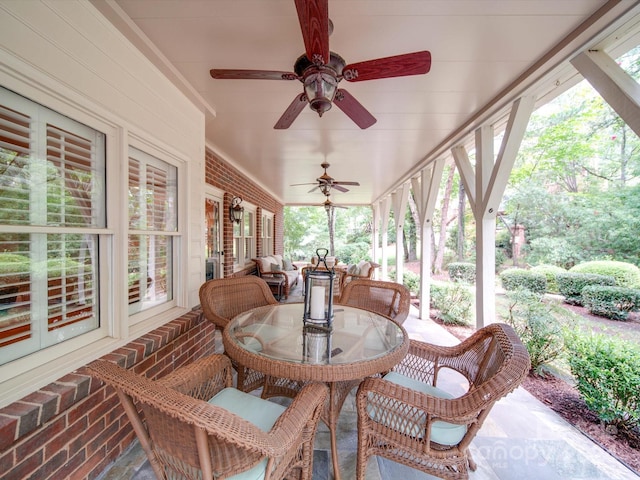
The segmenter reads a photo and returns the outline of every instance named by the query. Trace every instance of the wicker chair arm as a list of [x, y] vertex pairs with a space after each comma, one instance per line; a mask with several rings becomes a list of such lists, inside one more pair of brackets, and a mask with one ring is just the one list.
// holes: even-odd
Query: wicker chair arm
[[180, 368], [173, 372], [158, 380], [158, 384], [171, 388], [196, 399], [207, 401], [225, 387], [229, 387], [233, 384], [232, 373], [232, 364], [228, 357], [224, 355], [213, 355], [196, 360], [190, 364]]
[[279, 449], [284, 448], [285, 451], [291, 449], [296, 442], [300, 443], [300, 435], [305, 433], [303, 429], [309, 430], [306, 434], [313, 434], [314, 427], [324, 407], [328, 393], [328, 388], [326, 384], [320, 383], [312, 383], [304, 386], [301, 391], [297, 394], [290, 406], [278, 419], [272, 429], [269, 433], [272, 438], [273, 445]]

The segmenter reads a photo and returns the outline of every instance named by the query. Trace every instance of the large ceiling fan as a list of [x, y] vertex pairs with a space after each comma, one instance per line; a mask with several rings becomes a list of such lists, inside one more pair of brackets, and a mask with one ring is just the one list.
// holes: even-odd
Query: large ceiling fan
[[335, 104], [363, 130], [377, 122], [374, 116], [345, 90], [337, 87], [339, 82], [344, 79], [353, 82], [402, 76], [425, 74], [429, 72], [431, 64], [431, 55], [429, 51], [422, 51], [349, 64], [339, 55], [329, 50], [329, 36], [333, 27], [328, 15], [328, 0], [295, 0], [298, 17], [302, 32], [306, 52], [297, 59], [294, 65], [294, 72], [263, 70], [211, 69], [210, 74], [215, 79], [251, 79], [298, 80], [304, 84], [304, 92], [297, 95], [274, 126], [275, 129], [287, 129], [301, 112], [306, 104], [321, 116]]
[[344, 193], [350, 191], [343, 185], [356, 186], [360, 186], [359, 182], [353, 181], [337, 181], [327, 173], [327, 169], [331, 165], [324, 161], [320, 166], [324, 169], [324, 173], [316, 179], [316, 182], [295, 184], [290, 186], [309, 185], [317, 185], [307, 193], [311, 193], [318, 189], [326, 196], [328, 197], [332, 189], [334, 189]]

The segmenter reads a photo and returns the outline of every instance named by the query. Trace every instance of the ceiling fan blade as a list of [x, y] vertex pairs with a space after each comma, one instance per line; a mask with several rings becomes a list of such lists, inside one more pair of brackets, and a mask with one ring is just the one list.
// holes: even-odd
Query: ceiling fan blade
[[343, 72], [343, 78], [352, 82], [394, 77], [424, 74], [429, 72], [431, 64], [431, 55], [429, 51], [422, 51], [412, 53], [388, 57], [345, 65]]
[[350, 190], [336, 183], [332, 183], [332, 188], [341, 192], [345, 193], [349, 191]]
[[306, 96], [303, 92], [302, 94], [297, 95], [293, 101], [285, 111], [275, 125], [273, 129], [287, 129], [293, 122], [301, 112], [307, 104]]
[[328, 0], [295, 0], [296, 8], [305, 46], [307, 58], [313, 63], [319, 63], [324, 64], [328, 63], [330, 54], [329, 49], [329, 27]]
[[315, 187], [308, 191], [307, 193], [312, 193], [319, 188], [319, 186], [315, 186]]
[[310, 182], [306, 183], [301, 183], [288, 185], [291, 186], [297, 186], [312, 185], [316, 185], [316, 182]]
[[215, 79], [247, 79], [270, 80], [295, 80], [299, 78], [295, 73], [291, 72], [278, 71], [260, 70], [225, 69], [210, 69], [210, 75]]
[[361, 129], [365, 129], [376, 123], [376, 119], [350, 94], [345, 89], [338, 89], [334, 101], [337, 106], [358, 125]]
[[345, 185], [360, 186], [359, 182], [351, 181], [334, 181], [333, 184], [336, 185]]

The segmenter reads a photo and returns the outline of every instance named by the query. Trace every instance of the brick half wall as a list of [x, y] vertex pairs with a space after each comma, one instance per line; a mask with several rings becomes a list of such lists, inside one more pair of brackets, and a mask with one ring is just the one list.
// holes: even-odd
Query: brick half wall
[[[95, 479], [128, 448], [136, 437], [112, 387], [108, 388], [82, 368], [0, 410], [0, 479]], [[215, 353], [215, 326], [205, 319], [198, 309], [170, 322], [103, 357], [152, 378], [161, 377], [197, 359]]]

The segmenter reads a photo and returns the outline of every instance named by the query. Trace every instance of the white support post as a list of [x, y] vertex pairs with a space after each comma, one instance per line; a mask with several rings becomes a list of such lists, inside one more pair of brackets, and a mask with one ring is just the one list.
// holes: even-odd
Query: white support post
[[[380, 202], [376, 202], [372, 207], [373, 226], [372, 229], [372, 260], [377, 263], [381, 262], [380, 258], [379, 235], [380, 211]], [[374, 273], [376, 279], [380, 274], [377, 269]]]
[[484, 125], [476, 130], [476, 165], [474, 170], [466, 151], [462, 146], [453, 147], [452, 153], [468, 195], [469, 200], [476, 222], [476, 327], [480, 328], [495, 320], [495, 231], [498, 208], [531, 114], [534, 106], [534, 97], [522, 97], [513, 104], [497, 159], [494, 160], [494, 135], [492, 126]]
[[408, 201], [409, 187], [409, 183], [404, 183], [400, 188], [391, 194], [393, 206], [396, 234], [396, 282], [401, 284], [403, 283], [404, 261], [403, 238], [404, 218]]
[[390, 197], [386, 197], [383, 201], [381, 205], [381, 245], [382, 252], [381, 273], [383, 280], [388, 280], [388, 240], [387, 242], [388, 234], [388, 228], [390, 215], [391, 203]]
[[412, 178], [412, 187], [418, 211], [420, 222], [419, 228], [421, 232], [420, 274], [419, 319], [429, 318], [430, 308], [430, 291], [432, 263], [432, 248], [430, 240], [433, 228], [433, 214], [436, 202], [445, 161], [444, 159], [439, 159], [432, 163], [429, 167], [422, 170], [420, 178]]

